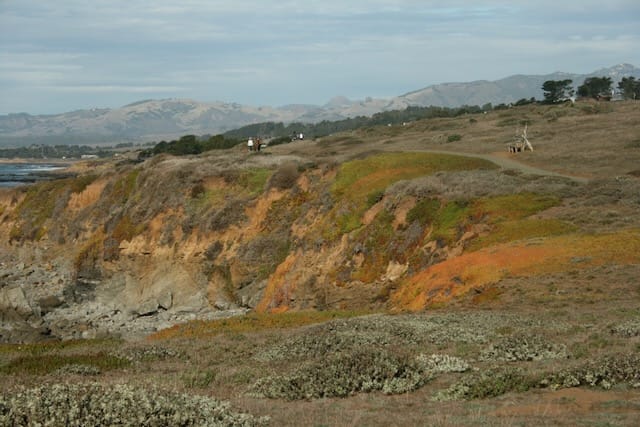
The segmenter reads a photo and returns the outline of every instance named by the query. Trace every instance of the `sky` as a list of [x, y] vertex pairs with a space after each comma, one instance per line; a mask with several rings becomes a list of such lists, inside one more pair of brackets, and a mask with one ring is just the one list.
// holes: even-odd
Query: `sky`
[[50, 114], [89, 108], [115, 108], [144, 99], [188, 98], [203, 102], [233, 102], [256, 106], [279, 106], [289, 104], [324, 104], [337, 95], [353, 99], [390, 98], [437, 83], [495, 80], [515, 74], [547, 74], [557, 71], [584, 73], [626, 62], [640, 67], [640, 0], [537, 0], [533, 1], [385, 0], [232, 0], [0, 0], [0, 114], [17, 113]]

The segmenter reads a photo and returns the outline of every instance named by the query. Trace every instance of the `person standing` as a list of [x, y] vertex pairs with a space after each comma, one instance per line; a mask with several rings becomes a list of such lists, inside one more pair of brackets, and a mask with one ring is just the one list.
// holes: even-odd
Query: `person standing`
[[250, 136], [247, 143], [249, 153], [250, 152], [254, 150], [254, 142], [252, 138]]

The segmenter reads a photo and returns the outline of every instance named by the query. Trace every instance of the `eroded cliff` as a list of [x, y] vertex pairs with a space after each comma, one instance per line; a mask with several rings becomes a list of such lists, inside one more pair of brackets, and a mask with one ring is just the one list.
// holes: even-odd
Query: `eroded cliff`
[[[2, 340], [25, 340], [43, 337], [89, 337], [115, 333], [128, 336], [153, 331], [185, 320], [233, 315], [247, 310], [280, 311], [295, 309], [363, 309], [418, 310], [456, 298], [494, 299], [497, 284], [505, 279], [565, 271], [572, 263], [588, 267], [608, 263], [637, 264], [639, 251], [637, 181], [633, 176], [594, 180], [586, 183], [555, 175], [526, 175], [481, 158], [422, 151], [391, 151], [390, 141], [382, 140], [374, 150], [352, 136], [338, 136], [253, 155], [239, 149], [211, 152], [195, 157], [157, 156], [142, 163], [109, 161], [75, 165], [78, 176], [0, 192], [1, 296]], [[358, 150], [339, 150], [358, 145]]]

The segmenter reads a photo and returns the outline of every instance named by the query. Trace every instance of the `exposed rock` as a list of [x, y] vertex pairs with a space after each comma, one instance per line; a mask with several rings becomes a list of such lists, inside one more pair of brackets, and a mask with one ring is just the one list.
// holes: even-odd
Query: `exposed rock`
[[20, 318], [27, 320], [35, 317], [39, 318], [39, 312], [32, 307], [25, 294], [22, 287], [14, 285], [15, 286], [6, 287], [0, 290], [0, 317], [11, 316], [12, 312]]
[[154, 299], [145, 302], [140, 305], [136, 311], [139, 316], [149, 316], [157, 313], [159, 308], [158, 301]]
[[41, 314], [45, 314], [64, 304], [64, 301], [55, 295], [51, 295], [40, 298], [37, 302], [40, 308]]
[[384, 279], [389, 281], [394, 282], [404, 275], [408, 269], [408, 264], [402, 264], [392, 261], [388, 264]]
[[464, 233], [460, 239], [460, 243], [461, 241], [462, 243], [473, 239], [477, 237], [478, 235], [476, 232], [472, 231], [468, 231]]
[[230, 304], [228, 302], [219, 300], [215, 302], [214, 306], [216, 309], [223, 310], [227, 310], [230, 308]]
[[168, 310], [172, 307], [173, 303], [173, 294], [170, 292], [166, 292], [158, 298], [157, 303], [158, 301], [158, 307], [164, 310]]

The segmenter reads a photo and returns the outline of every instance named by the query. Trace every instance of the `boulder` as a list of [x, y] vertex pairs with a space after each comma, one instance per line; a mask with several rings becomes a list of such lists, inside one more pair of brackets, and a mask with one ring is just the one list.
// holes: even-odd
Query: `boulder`
[[158, 307], [165, 310], [169, 310], [172, 307], [173, 303], [173, 294], [170, 292], [166, 292], [158, 297], [157, 300]]
[[150, 316], [155, 314], [158, 312], [159, 306], [158, 301], [154, 298], [144, 302], [137, 308], [136, 312], [138, 316]]
[[408, 269], [408, 264], [403, 264], [392, 261], [388, 264], [384, 279], [389, 281], [394, 282], [404, 275]]
[[23, 290], [20, 286], [11, 286], [0, 289], [0, 313], [3, 314], [13, 312], [22, 318], [26, 320], [34, 316], [39, 317], [39, 313], [36, 312], [29, 302]]

